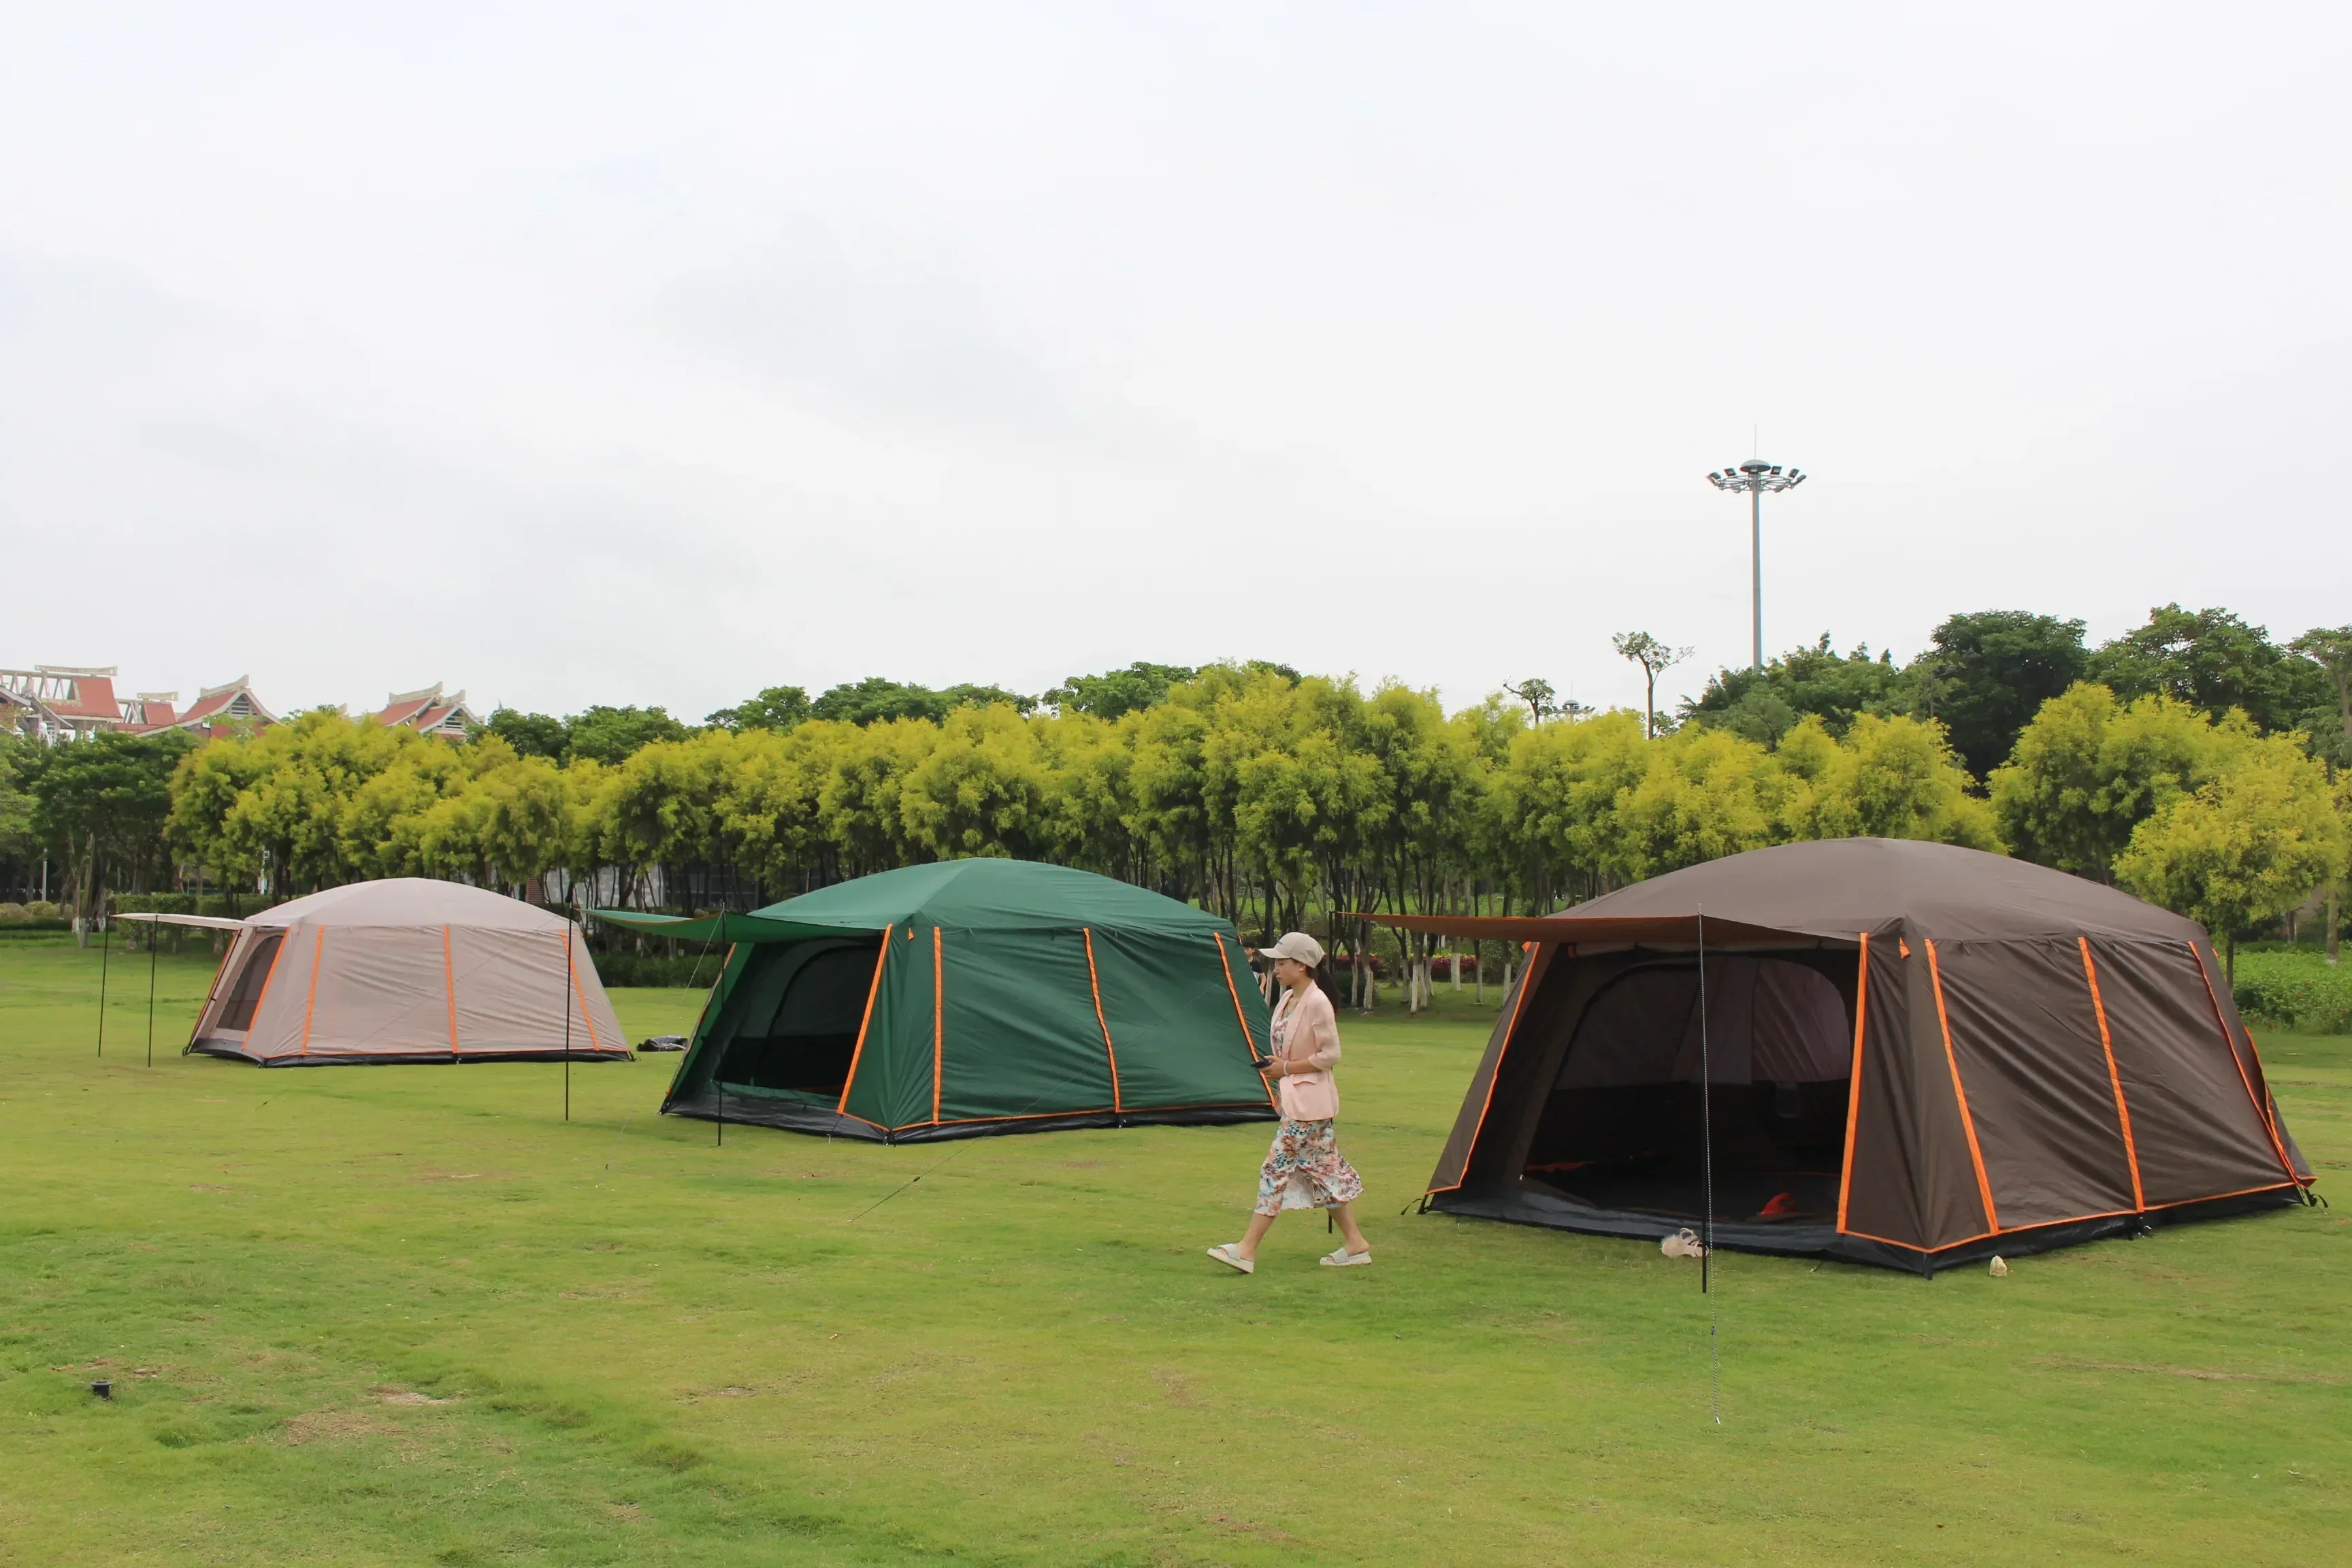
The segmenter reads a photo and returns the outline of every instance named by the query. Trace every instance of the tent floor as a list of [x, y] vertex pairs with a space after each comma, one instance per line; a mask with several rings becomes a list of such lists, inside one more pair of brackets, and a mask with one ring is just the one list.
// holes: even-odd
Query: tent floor
[[1264, 1102], [1154, 1110], [1101, 1110], [939, 1123], [919, 1123], [889, 1130], [824, 1107], [782, 1098], [726, 1096], [722, 1108], [719, 1096], [706, 1090], [679, 1096], [663, 1104], [662, 1114], [891, 1143], [936, 1142], [1018, 1133], [1148, 1125], [1216, 1125], [1278, 1120], [1276, 1110]]
[[[2137, 1215], [2101, 1215], [1980, 1237], [1931, 1254], [1838, 1232], [1833, 1217], [1766, 1224], [1721, 1217], [1730, 1211], [1720, 1207], [1715, 1231], [1717, 1246], [1723, 1250], [1769, 1255], [1832, 1257], [1926, 1276], [2000, 1255], [2015, 1258], [2104, 1238], [2127, 1237], [2173, 1225], [2210, 1221], [2303, 1204], [2299, 1188], [2284, 1183], [2277, 1187], [2179, 1204]], [[1462, 1189], [1430, 1195], [1427, 1207], [1435, 1212], [1590, 1234], [1654, 1241], [1693, 1223], [1685, 1216], [1599, 1206], [1548, 1188], [1538, 1178], [1524, 1178], [1517, 1185]]]
[[[1552, 1189], [1542, 1179], [1525, 1178], [1517, 1187], [1440, 1194], [1431, 1200], [1431, 1207], [1443, 1212], [1593, 1234], [1655, 1241], [1685, 1227], [1699, 1228], [1697, 1212], [1675, 1214], [1597, 1204]], [[1746, 1222], [1747, 1209], [1735, 1217], [1731, 1208], [1722, 1205], [1719, 1187], [1716, 1235], [1717, 1247], [1735, 1250], [1792, 1256], [1814, 1256], [1832, 1250], [1839, 1239], [1833, 1215], [1759, 1224]]]
[[[1696, 1223], [1706, 1214], [1706, 1196], [1699, 1173], [1615, 1165], [1529, 1173], [1524, 1180], [1542, 1191], [1596, 1209], [1651, 1215], [1674, 1223], [1669, 1229]], [[1714, 1184], [1714, 1209], [1717, 1224], [1749, 1222], [1765, 1227], [1834, 1222], [1839, 1184], [1837, 1173], [1822, 1172], [1718, 1170]], [[1786, 1195], [1794, 1212], [1769, 1221], [1757, 1218], [1769, 1204]]]
[[241, 1061], [267, 1068], [295, 1068], [382, 1065], [457, 1065], [496, 1062], [632, 1061], [635, 1054], [627, 1048], [552, 1050], [533, 1048], [489, 1049], [453, 1054], [446, 1050], [346, 1053], [318, 1051], [294, 1056], [260, 1056], [228, 1042], [209, 1037], [183, 1047], [183, 1055], [202, 1054], [222, 1059]]

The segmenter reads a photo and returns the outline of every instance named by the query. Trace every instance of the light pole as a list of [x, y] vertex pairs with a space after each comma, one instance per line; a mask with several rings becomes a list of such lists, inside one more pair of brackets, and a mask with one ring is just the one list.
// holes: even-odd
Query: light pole
[[1768, 464], [1759, 458], [1752, 458], [1742, 464], [1707, 474], [1708, 480], [1720, 490], [1748, 492], [1751, 499], [1751, 552], [1753, 609], [1752, 630], [1752, 672], [1761, 675], [1762, 662], [1760, 543], [1760, 498], [1763, 493], [1791, 489], [1807, 477], [1797, 468]]

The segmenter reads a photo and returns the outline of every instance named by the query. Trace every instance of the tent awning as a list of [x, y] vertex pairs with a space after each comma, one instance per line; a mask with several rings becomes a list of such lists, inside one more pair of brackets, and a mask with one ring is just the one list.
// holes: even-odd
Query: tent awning
[[187, 914], [122, 911], [109, 917], [113, 920], [166, 924], [178, 926], [221, 930], [243, 930], [247, 922], [242, 920]]
[[1571, 916], [1515, 917], [1419, 915], [1381, 911], [1349, 911], [1342, 919], [1360, 919], [1405, 930], [1466, 938], [1542, 943], [1573, 943], [1696, 946], [1703, 931], [1709, 946], [1736, 944], [1811, 945], [1822, 940], [1813, 934], [1698, 916], [1592, 917]]
[[590, 918], [637, 932], [677, 940], [721, 942], [772, 942], [856, 934], [880, 929], [861, 923], [839, 925], [730, 912], [694, 917], [668, 916], [625, 910], [592, 910]]

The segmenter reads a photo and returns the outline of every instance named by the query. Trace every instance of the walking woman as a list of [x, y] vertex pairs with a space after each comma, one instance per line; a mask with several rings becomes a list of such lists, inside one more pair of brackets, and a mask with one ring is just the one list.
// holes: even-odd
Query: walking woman
[[1342, 1052], [1332, 1005], [1314, 979], [1325, 954], [1319, 943], [1304, 932], [1290, 932], [1265, 951], [1285, 992], [1274, 1011], [1270, 1031], [1271, 1058], [1261, 1070], [1276, 1083], [1282, 1121], [1262, 1170], [1252, 1218], [1243, 1240], [1209, 1248], [1209, 1256], [1243, 1273], [1253, 1273], [1258, 1246], [1277, 1215], [1287, 1208], [1331, 1208], [1345, 1239], [1342, 1246], [1319, 1260], [1327, 1267], [1370, 1265], [1370, 1250], [1353, 1214], [1351, 1203], [1362, 1194], [1361, 1178], [1336, 1149], [1334, 1124], [1339, 1101], [1332, 1069]]

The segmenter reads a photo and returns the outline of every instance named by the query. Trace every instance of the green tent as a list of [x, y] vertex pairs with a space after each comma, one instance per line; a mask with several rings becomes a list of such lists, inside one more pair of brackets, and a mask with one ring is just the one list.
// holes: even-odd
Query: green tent
[[1267, 1015], [1230, 922], [1155, 893], [1087, 872], [1032, 862], [976, 858], [898, 869], [830, 887], [754, 912], [685, 919], [599, 910], [596, 918], [631, 930], [729, 946], [722, 969], [663, 1105], [664, 1112], [896, 1142], [1079, 1127], [1272, 1121], [1277, 1114], [1251, 1061], [1266, 1047]]

